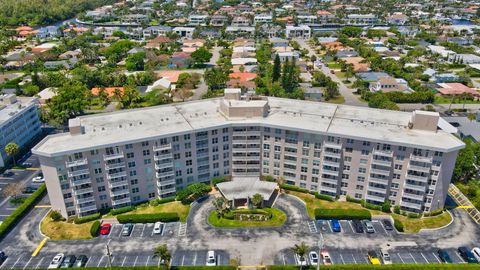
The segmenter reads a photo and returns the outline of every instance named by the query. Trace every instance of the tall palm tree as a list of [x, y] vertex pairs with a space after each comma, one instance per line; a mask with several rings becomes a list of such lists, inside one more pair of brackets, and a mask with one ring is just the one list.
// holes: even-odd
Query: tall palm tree
[[5, 147], [5, 149], [4, 149], [8, 156], [11, 156], [13, 161], [13, 166], [16, 166], [16, 161], [15, 156], [19, 153], [20, 149], [18, 145], [16, 143], [10, 142], [12, 143], [8, 143]]
[[[306, 242], [302, 242], [298, 245], [299, 244], [295, 244], [295, 245], [292, 249], [295, 254], [299, 256], [300, 260], [303, 261], [307, 259], [305, 257], [307, 253], [309, 248], [305, 243]], [[300, 269], [303, 269], [303, 265], [301, 263], [300, 265]]]
[[159, 263], [158, 265], [160, 269], [160, 264], [164, 265], [164, 268], [167, 269], [169, 268], [170, 262], [172, 256], [165, 243], [162, 245], [158, 246], [154, 249], [153, 256], [154, 257], [158, 257], [159, 259]]

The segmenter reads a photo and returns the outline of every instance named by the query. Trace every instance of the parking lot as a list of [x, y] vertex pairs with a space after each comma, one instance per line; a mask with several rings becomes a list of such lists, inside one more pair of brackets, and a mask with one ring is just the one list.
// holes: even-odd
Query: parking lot
[[[388, 250], [393, 264], [414, 264], [437, 263], [441, 262], [438, 256], [436, 249], [406, 248], [397, 248], [395, 249]], [[335, 264], [370, 264], [367, 254], [368, 250], [329, 249], [328, 247], [324, 250], [328, 251], [334, 265]], [[285, 250], [275, 258], [274, 263], [282, 265], [297, 265], [294, 252], [291, 250]], [[455, 249], [445, 249], [454, 263], [465, 263], [458, 253]], [[318, 253], [318, 249], [312, 249], [309, 251], [314, 251]], [[308, 257], [307, 259], [308, 263], [310, 263]]]
[[364, 233], [359, 233], [355, 232], [354, 227], [351, 220], [341, 220], [339, 221], [341, 229], [341, 232], [333, 232], [330, 221], [324, 220], [316, 220], [314, 224], [316, 225], [314, 229], [310, 222], [309, 226], [310, 232], [314, 233], [331, 234], [336, 234], [340, 235], [342, 234], [353, 235], [357, 235], [362, 234], [368, 237], [389, 237], [397, 234], [396, 229], [390, 230], [386, 230], [384, 224], [379, 220], [372, 220], [373, 227], [375, 232], [373, 233], [366, 233], [364, 225]]
[[173, 222], [169, 223], [165, 223], [165, 226], [161, 234], [153, 234], [154, 223], [142, 224], [134, 224], [130, 236], [122, 236], [122, 230], [123, 224], [112, 224], [111, 232], [107, 235], [101, 235], [100, 238], [115, 239], [132, 237], [135, 238], [141, 238], [145, 237], [152, 238], [157, 238], [178, 236], [181, 223], [177, 222]]
[[[171, 265], [174, 266], [201, 266], [206, 264], [208, 250], [179, 250], [173, 255]], [[229, 259], [230, 261], [229, 255], [226, 251], [218, 250], [214, 250], [216, 257], [217, 265], [229, 265]]]

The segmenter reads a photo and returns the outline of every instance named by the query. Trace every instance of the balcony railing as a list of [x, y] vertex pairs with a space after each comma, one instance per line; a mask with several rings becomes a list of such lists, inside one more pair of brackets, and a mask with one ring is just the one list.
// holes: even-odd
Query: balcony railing
[[154, 156], [154, 160], [157, 161], [168, 159], [172, 159], [173, 157], [172, 153], [168, 153], [166, 154], [156, 155]]
[[382, 160], [376, 159], [372, 159], [372, 164], [387, 166], [391, 166], [392, 162], [393, 161]]
[[91, 187], [87, 187], [89, 188], [75, 189], [74, 190], [75, 195], [81, 195], [89, 193], [93, 193], [93, 188]]
[[370, 173], [378, 174], [388, 176], [390, 175], [390, 171], [378, 169], [371, 168], [370, 171]]
[[386, 188], [375, 187], [373, 186], [369, 186], [368, 185], [367, 190], [374, 192], [383, 193], [381, 194], [386, 194], [387, 191]]
[[161, 181], [157, 181], [157, 187], [160, 187], [158, 188], [170, 185], [175, 185], [176, 183], [175, 179], [171, 179], [173, 180]]
[[366, 197], [367, 200], [370, 200], [378, 202], [383, 202], [385, 201], [385, 197], [378, 196], [374, 195], [367, 194]]
[[68, 168], [72, 167], [85, 165], [89, 163], [88, 162], [87, 158], [82, 158], [84, 159], [80, 159], [71, 161], [66, 161], [66, 167]]
[[389, 150], [375, 150], [374, 149], [373, 154], [376, 155], [387, 157], [392, 157], [393, 155], [393, 151]]
[[321, 178], [321, 183], [327, 183], [337, 185], [339, 181], [340, 180], [335, 179], [325, 178]]
[[432, 163], [433, 158], [431, 157], [427, 157], [411, 154], [410, 159], [410, 160], [422, 162], [428, 163]]
[[328, 148], [337, 149], [341, 150], [343, 146], [340, 144], [328, 143], [324, 143], [324, 148]]
[[413, 165], [409, 164], [408, 168], [411, 170], [423, 172], [429, 173], [430, 172], [430, 168], [429, 167], [425, 167]]
[[132, 202], [131, 201], [131, 200], [128, 196], [127, 198], [123, 198], [118, 200], [112, 200], [112, 205], [115, 206], [124, 204]]
[[340, 161], [336, 162], [328, 160], [323, 159], [325, 160], [323, 160], [323, 165], [325, 165], [338, 168], [340, 167]]
[[162, 144], [164, 145], [153, 146], [153, 151], [158, 151], [167, 150], [171, 149], [171, 144]]
[[124, 156], [123, 152], [121, 151], [118, 153], [107, 154], [103, 155], [105, 161], [106, 160], [110, 160], [119, 158], [123, 158]]
[[419, 191], [425, 192], [426, 190], [426, 186], [422, 186], [411, 184], [407, 184], [407, 182], [404, 186], [405, 189], [409, 189]]
[[81, 169], [83, 170], [78, 170], [71, 172], [73, 171], [68, 171], [68, 176], [70, 177], [74, 177], [82, 175], [90, 174], [89, 169]]
[[341, 158], [341, 153], [335, 153], [327, 151], [323, 151], [323, 155], [326, 156], [339, 159]]
[[110, 182], [109, 185], [110, 188], [114, 188], [128, 185], [128, 181], [127, 180], [124, 180], [120, 181]]
[[175, 175], [174, 171], [168, 171], [170, 172], [166, 172], [158, 173], [157, 171], [156, 176], [158, 178], [163, 178], [172, 176], [176, 176]]
[[173, 163], [171, 162], [166, 162], [164, 163], [160, 163], [162, 164], [155, 163], [155, 169], [157, 170], [161, 170], [161, 169], [173, 167]]
[[176, 191], [176, 188], [174, 187], [166, 189], [161, 189], [163, 190], [158, 189], [159, 194], [162, 195], [174, 192]]
[[400, 204], [402, 206], [415, 209], [419, 209], [419, 211], [422, 207], [422, 205], [420, 204], [408, 202], [401, 201]]
[[337, 191], [337, 187], [329, 187], [320, 185], [319, 189], [322, 191], [330, 192], [331, 193], [335, 193], [336, 195]]
[[339, 173], [341, 172], [337, 171], [336, 171], [328, 169], [322, 168], [321, 173], [324, 174], [335, 176], [339, 176]]
[[95, 201], [95, 197], [93, 196], [88, 196], [90, 197], [81, 198], [79, 199], [75, 198], [76, 203], [78, 204], [82, 204], [90, 202], [94, 202]]
[[428, 176], [419, 176], [408, 174], [406, 175], [406, 179], [410, 179], [415, 181], [424, 182], [428, 182]]
[[93, 205], [82, 207], [77, 207], [77, 212], [79, 213], [83, 213], [92, 211], [96, 211], [97, 210], [97, 206], [95, 204]]
[[128, 189], [120, 189], [122, 190], [110, 191], [111, 193], [112, 198], [114, 196], [118, 196], [125, 195], [130, 193], [130, 190]]
[[126, 167], [126, 164], [123, 162], [119, 162], [121, 163], [107, 164], [106, 163], [105, 167], [108, 171], [109, 170], [115, 169], [122, 168]]
[[123, 172], [119, 172], [111, 174], [107, 174], [107, 179], [114, 179], [122, 177], [126, 177], [127, 175], [126, 171], [121, 171]]
[[419, 201], [423, 201], [424, 199], [424, 195], [420, 195], [404, 192], [403, 193], [402, 197], [408, 198]]
[[85, 184], [91, 184], [91, 179], [89, 178], [83, 178], [85, 179], [72, 180], [72, 186], [79, 186]]

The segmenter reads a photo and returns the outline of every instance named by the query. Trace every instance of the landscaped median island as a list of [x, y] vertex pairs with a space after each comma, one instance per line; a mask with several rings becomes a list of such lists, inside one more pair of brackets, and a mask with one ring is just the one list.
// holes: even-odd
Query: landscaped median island
[[316, 196], [310, 193], [306, 190], [301, 189], [297, 187], [292, 188], [288, 185], [280, 185], [286, 192], [286, 193], [297, 197], [305, 202], [309, 217], [313, 219], [351, 219], [355, 218], [362, 219], [369, 219], [373, 216], [378, 215], [390, 215], [395, 220], [394, 224], [397, 230], [409, 233], [414, 233], [418, 232], [422, 229], [433, 229], [442, 227], [449, 224], [453, 218], [447, 211], [433, 212], [431, 216], [420, 217], [414, 214], [407, 215], [403, 215], [395, 208], [394, 213], [382, 212], [382, 206], [367, 204], [362, 201], [353, 199], [349, 199], [349, 201], [337, 201], [330, 197], [328, 198], [318, 194]]
[[277, 227], [282, 226], [285, 222], [287, 218], [286, 214], [282, 211], [278, 209], [274, 208], [264, 208], [262, 209], [243, 209], [231, 210], [223, 214], [223, 215], [217, 211], [212, 211], [208, 217], [208, 221], [212, 226], [219, 227]]

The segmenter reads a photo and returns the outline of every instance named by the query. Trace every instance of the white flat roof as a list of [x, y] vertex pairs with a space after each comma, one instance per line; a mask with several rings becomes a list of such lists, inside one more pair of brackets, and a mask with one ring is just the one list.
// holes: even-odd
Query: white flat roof
[[264, 200], [269, 200], [271, 195], [277, 187], [277, 183], [273, 182], [261, 181], [257, 178], [247, 177], [234, 177], [232, 181], [224, 182], [216, 184], [220, 191], [227, 200], [241, 199], [245, 199], [250, 198], [257, 193], [262, 195]]
[[[33, 152], [40, 155], [53, 156], [58, 156], [77, 151], [83, 151], [116, 145], [132, 143], [161, 137], [194, 132], [199, 130], [225, 126], [240, 125], [256, 125], [280, 128], [323, 135], [326, 134], [360, 140], [376, 141], [398, 145], [423, 148], [447, 152], [463, 148], [463, 142], [449, 133], [440, 129], [434, 132], [408, 128], [408, 124], [411, 120], [412, 113], [307, 101], [268, 97], [268, 102], [270, 110], [266, 117], [247, 118], [243, 117], [228, 118], [219, 112], [218, 108], [223, 99], [219, 98], [172, 104], [139, 109], [125, 110], [109, 113], [84, 116], [79, 118], [86, 133], [79, 135], [72, 135], [66, 133], [49, 136], [33, 148]], [[245, 107], [249, 104], [245, 101]]]

